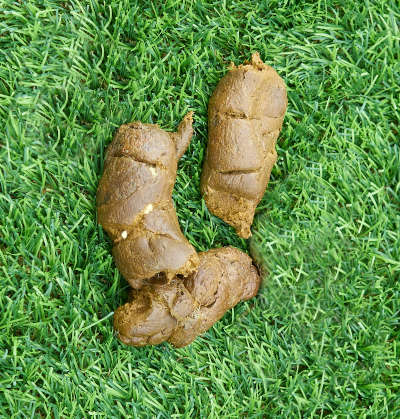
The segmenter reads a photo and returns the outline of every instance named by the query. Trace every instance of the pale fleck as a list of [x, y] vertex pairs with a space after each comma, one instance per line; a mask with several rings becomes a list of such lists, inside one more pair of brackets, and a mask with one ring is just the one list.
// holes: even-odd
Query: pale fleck
[[125, 231], [122, 231], [121, 235], [123, 239], [126, 239], [128, 235], [128, 232], [124, 230]]
[[148, 214], [153, 210], [153, 206], [152, 204], [148, 204], [145, 208], [144, 210], [144, 214]]
[[153, 177], [156, 177], [157, 176], [157, 172], [155, 168], [154, 167], [150, 167], [150, 172], [151, 172]]

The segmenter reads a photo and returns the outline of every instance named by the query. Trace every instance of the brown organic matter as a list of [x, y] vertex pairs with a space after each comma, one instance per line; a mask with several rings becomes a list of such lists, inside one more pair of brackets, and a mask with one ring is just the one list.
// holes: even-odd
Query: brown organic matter
[[181, 232], [172, 200], [172, 193], [176, 177], [178, 161], [185, 151], [192, 137], [192, 113], [188, 113], [182, 121], [176, 133], [170, 133], [161, 129], [156, 125], [135, 122], [123, 125], [118, 130], [106, 153], [104, 171], [98, 187], [97, 196], [97, 208], [98, 220], [113, 241], [113, 254], [116, 265], [126, 280], [135, 288], [141, 288], [144, 280], [163, 273], [169, 280], [179, 274], [186, 276], [196, 271], [199, 261], [197, 253]]
[[275, 147], [277, 138], [281, 129], [287, 106], [287, 97], [285, 84], [273, 68], [263, 63], [257, 53], [254, 53], [250, 63], [232, 68], [219, 82], [209, 102], [208, 113], [208, 120], [209, 139], [201, 182], [202, 193], [210, 211], [234, 227], [238, 235], [244, 238], [251, 237], [250, 229], [256, 207], [262, 198], [269, 181], [271, 170], [277, 159]]
[[249, 256], [234, 247], [226, 247], [199, 253], [200, 263], [198, 271], [183, 279], [176, 277], [169, 281], [163, 275], [159, 275], [156, 280], [150, 282], [139, 290], [131, 290], [131, 301], [117, 309], [114, 316], [114, 327], [120, 340], [127, 345], [142, 346], [150, 344], [158, 344], [164, 341], [168, 341], [176, 347], [182, 347], [188, 345], [199, 335], [205, 332], [229, 310], [240, 301], [249, 299], [256, 295], [260, 284], [260, 277]]

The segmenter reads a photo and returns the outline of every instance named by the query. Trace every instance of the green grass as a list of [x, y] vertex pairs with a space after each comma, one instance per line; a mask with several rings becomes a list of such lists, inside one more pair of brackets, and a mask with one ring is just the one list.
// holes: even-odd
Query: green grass
[[[204, 418], [271, 417], [337, 417], [366, 418], [400, 417], [400, 153], [399, 149], [400, 7], [396, 0], [244, 1], [91, 1], [0, 0], [0, 394], [0, 417], [200, 417]], [[240, 63], [256, 51], [275, 68], [288, 84], [289, 106], [278, 145], [279, 161], [274, 169], [267, 193], [259, 207], [249, 248], [268, 276], [258, 297], [231, 310], [217, 325], [187, 348], [175, 350], [167, 344], [146, 348], [126, 348], [113, 337], [112, 311], [125, 300], [127, 286], [113, 265], [108, 238], [96, 223], [95, 194], [106, 147], [119, 124], [133, 120], [155, 123], [172, 130], [188, 110], [195, 110], [195, 137], [180, 164], [174, 197], [182, 229], [198, 250], [231, 244], [248, 250], [247, 242], [238, 238], [229, 227], [208, 212], [198, 188], [207, 134], [207, 100], [230, 61]]]

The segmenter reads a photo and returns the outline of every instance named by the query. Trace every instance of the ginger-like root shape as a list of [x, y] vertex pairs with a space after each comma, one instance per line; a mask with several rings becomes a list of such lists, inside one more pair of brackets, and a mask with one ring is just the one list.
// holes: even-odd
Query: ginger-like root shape
[[161, 276], [145, 285], [141, 290], [131, 290], [131, 301], [118, 308], [114, 315], [114, 327], [120, 340], [126, 344], [134, 346], [141, 346], [160, 343], [166, 340], [176, 347], [182, 347], [188, 345], [199, 335], [205, 332], [229, 310], [241, 301], [250, 299], [257, 294], [260, 283], [260, 278], [257, 270], [249, 256], [234, 247], [225, 247], [204, 252], [199, 254], [200, 262], [198, 271], [184, 279], [176, 277], [170, 281]]
[[254, 53], [250, 63], [232, 68], [219, 82], [209, 102], [208, 111], [208, 144], [201, 182], [202, 194], [210, 211], [215, 215], [234, 227], [238, 235], [244, 238], [251, 237], [250, 229], [256, 207], [262, 198], [269, 181], [271, 170], [277, 159], [275, 147], [277, 138], [281, 129], [287, 106], [287, 97], [285, 84], [273, 68], [263, 63], [258, 54]]
[[97, 206], [98, 221], [113, 241], [113, 254], [116, 265], [124, 277], [133, 288], [140, 288], [145, 280], [163, 272], [169, 280], [178, 274], [186, 276], [196, 271], [199, 261], [197, 253], [181, 232], [172, 200], [172, 193], [176, 177], [178, 161], [185, 151], [192, 137], [192, 113], [188, 113], [180, 124], [176, 133], [165, 132], [156, 125], [135, 122], [123, 125], [119, 128], [106, 153], [103, 175], [99, 183], [96, 200]]

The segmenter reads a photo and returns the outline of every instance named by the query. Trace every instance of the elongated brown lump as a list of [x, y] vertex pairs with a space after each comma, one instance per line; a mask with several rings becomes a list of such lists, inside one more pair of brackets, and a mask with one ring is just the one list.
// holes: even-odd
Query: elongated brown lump
[[232, 246], [208, 251], [199, 254], [200, 264], [197, 272], [182, 280], [176, 277], [168, 282], [162, 275], [149, 283], [139, 290], [132, 290], [131, 301], [117, 309], [114, 316], [114, 327], [120, 340], [126, 344], [134, 346], [141, 346], [168, 341], [176, 347], [182, 347], [188, 345], [199, 335], [205, 332], [229, 310], [241, 301], [249, 299], [256, 295], [260, 284], [260, 277], [249, 256]]
[[273, 68], [263, 63], [257, 53], [254, 53], [250, 63], [233, 68], [220, 80], [209, 102], [208, 113], [208, 144], [201, 182], [202, 194], [210, 211], [215, 215], [234, 227], [238, 235], [244, 238], [251, 237], [250, 229], [256, 207], [262, 198], [269, 181], [271, 170], [277, 159], [275, 147], [277, 138], [281, 129], [287, 106], [287, 97], [285, 84]]
[[185, 151], [192, 137], [192, 113], [189, 113], [180, 124], [177, 133], [169, 133], [155, 125], [136, 122], [121, 126], [107, 150], [102, 178], [99, 183], [97, 194], [97, 207], [98, 221], [107, 232], [113, 241], [113, 254], [117, 267], [133, 288], [140, 288], [144, 280], [153, 277], [159, 273], [164, 273], [168, 279], [178, 274], [188, 275], [196, 271], [199, 261], [195, 250], [181, 232], [172, 200], [172, 191], [175, 183], [178, 161]]

